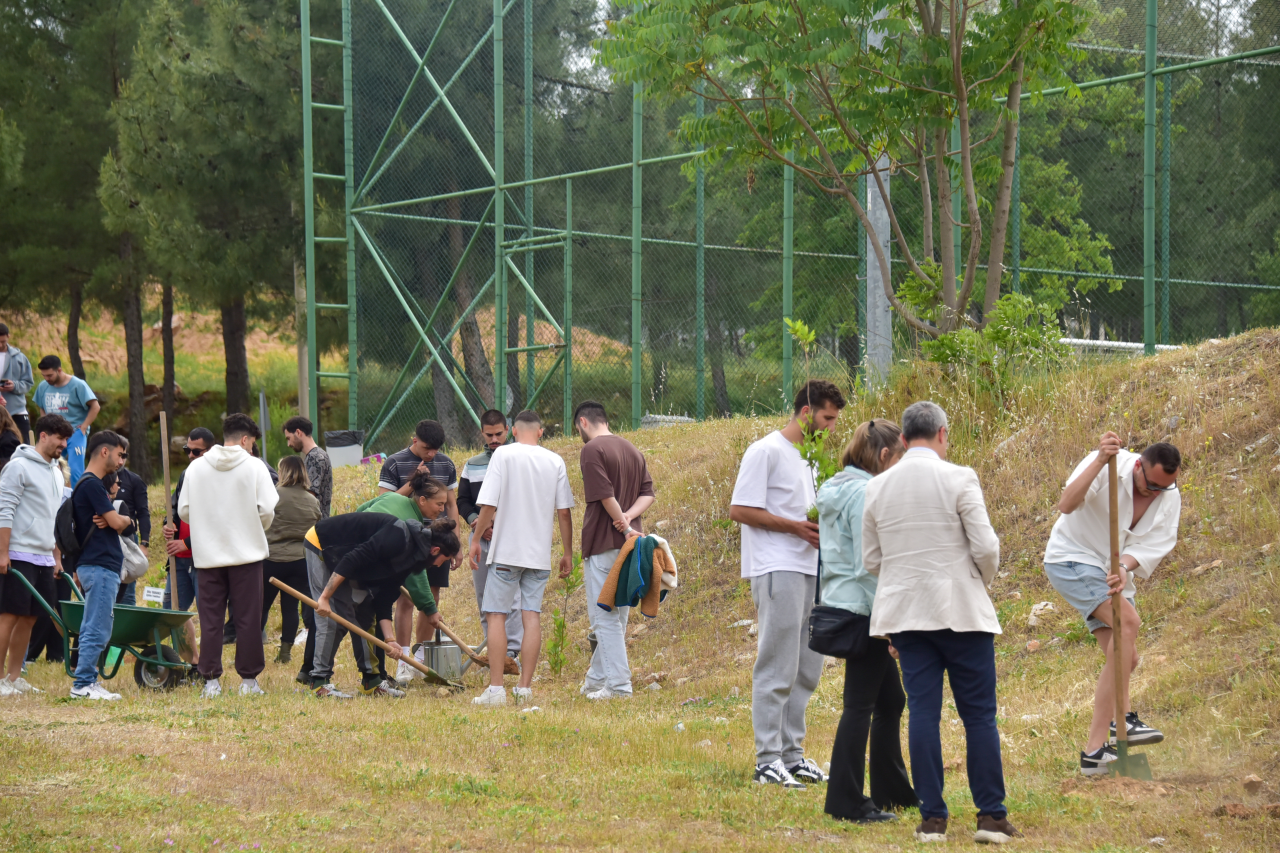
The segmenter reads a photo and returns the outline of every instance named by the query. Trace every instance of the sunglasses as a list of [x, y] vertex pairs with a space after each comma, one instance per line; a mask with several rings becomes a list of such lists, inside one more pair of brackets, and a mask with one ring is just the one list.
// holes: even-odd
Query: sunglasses
[[193, 458], [198, 458], [204, 454], [205, 450], [185, 446], [182, 448], [185, 453]]
[[1166, 487], [1160, 487], [1152, 484], [1147, 474], [1145, 463], [1140, 462], [1139, 467], [1142, 472], [1144, 481], [1144, 490], [1154, 492], [1170, 492], [1177, 489], [1177, 485], [1176, 481], [1172, 484]]
[[121, 460], [126, 460], [129, 458], [129, 454], [126, 452], [122, 452], [120, 456]]

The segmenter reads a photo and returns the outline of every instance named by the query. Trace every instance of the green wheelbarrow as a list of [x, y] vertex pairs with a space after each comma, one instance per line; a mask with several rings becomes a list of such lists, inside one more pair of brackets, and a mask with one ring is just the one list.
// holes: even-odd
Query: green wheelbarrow
[[[183, 661], [177, 651], [185, 625], [194, 614], [180, 611], [114, 604], [112, 630], [108, 645], [98, 663], [98, 670], [103, 681], [115, 677], [127, 652], [135, 658], [134, 677], [139, 687], [160, 690], [175, 688], [194, 666]], [[68, 676], [74, 677], [72, 662], [72, 640], [78, 638], [84, 615], [84, 599], [76, 585], [71, 583], [74, 601], [61, 601], [61, 615], [38, 593], [21, 573], [11, 571], [31, 592], [52, 620], [61, 635], [64, 648], [64, 668]], [[167, 637], [169, 645], [163, 644]]]

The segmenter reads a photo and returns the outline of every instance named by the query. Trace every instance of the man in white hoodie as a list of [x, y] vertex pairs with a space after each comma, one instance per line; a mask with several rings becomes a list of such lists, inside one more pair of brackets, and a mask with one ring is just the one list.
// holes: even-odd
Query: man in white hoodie
[[262, 563], [269, 552], [265, 531], [272, 523], [278, 495], [266, 467], [250, 454], [257, 439], [261, 437], [260, 427], [245, 414], [228, 415], [223, 424], [224, 444], [211, 449], [188, 466], [177, 509], [179, 517], [191, 525], [191, 547], [197, 582], [197, 608], [202, 632], [198, 669], [207, 682], [203, 694], [208, 699], [221, 694], [223, 624], [229, 604], [237, 630], [235, 669], [242, 679], [241, 694], [263, 694], [256, 679], [266, 665], [261, 637]]
[[[55, 517], [62, 500], [64, 480], [57, 462], [74, 429], [66, 419], [58, 415], [44, 415], [35, 424], [36, 445], [20, 445], [0, 475], [0, 696], [34, 690], [23, 677], [21, 671], [32, 628], [40, 611], [40, 604], [15, 575], [21, 573], [46, 600], [53, 600], [55, 579], [62, 569], [54, 534]], [[2, 669], [7, 653], [9, 659], [7, 670]]]

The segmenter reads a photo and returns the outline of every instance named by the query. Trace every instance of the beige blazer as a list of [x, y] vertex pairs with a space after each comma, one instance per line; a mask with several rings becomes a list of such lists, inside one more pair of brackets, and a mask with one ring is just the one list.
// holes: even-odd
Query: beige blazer
[[863, 557], [866, 570], [879, 578], [870, 619], [870, 635], [879, 636], [910, 630], [1002, 633], [987, 588], [996, 575], [999, 559], [999, 540], [989, 521], [981, 488], [975, 471], [940, 460], [931, 450], [911, 449], [897, 465], [868, 483], [863, 525]]

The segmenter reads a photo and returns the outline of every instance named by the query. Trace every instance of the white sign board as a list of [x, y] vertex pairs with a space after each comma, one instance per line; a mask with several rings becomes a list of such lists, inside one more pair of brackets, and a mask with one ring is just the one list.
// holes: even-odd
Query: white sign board
[[150, 602], [163, 603], [164, 587], [157, 587], [145, 586], [143, 592], [143, 601]]

